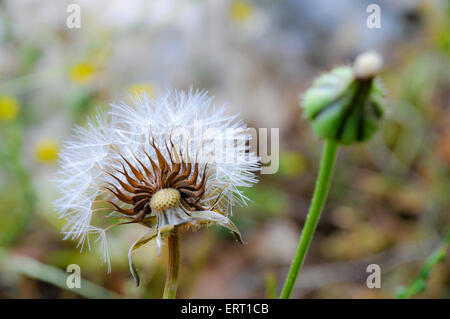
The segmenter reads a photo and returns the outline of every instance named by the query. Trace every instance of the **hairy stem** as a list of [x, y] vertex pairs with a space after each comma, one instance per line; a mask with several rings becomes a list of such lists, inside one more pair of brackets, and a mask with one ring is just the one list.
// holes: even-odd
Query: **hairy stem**
[[168, 267], [163, 299], [175, 299], [178, 285], [178, 279], [180, 260], [180, 242], [178, 230], [176, 228], [173, 232], [168, 238]]
[[299, 273], [302, 266], [313, 236], [323, 208], [328, 192], [339, 145], [336, 141], [326, 140], [323, 148], [318, 178], [316, 182], [314, 193], [311, 204], [304, 227], [302, 231], [301, 235], [295, 256], [293, 260], [283, 288], [281, 294], [280, 298], [285, 300], [289, 298], [293, 289]]

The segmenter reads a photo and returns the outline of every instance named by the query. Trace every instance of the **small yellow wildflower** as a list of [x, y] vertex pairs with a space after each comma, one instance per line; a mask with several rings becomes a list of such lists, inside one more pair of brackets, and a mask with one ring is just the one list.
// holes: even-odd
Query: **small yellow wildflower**
[[35, 146], [35, 156], [38, 161], [44, 163], [51, 163], [55, 161], [57, 159], [60, 146], [58, 142], [54, 139], [43, 139], [39, 141], [38, 141]]
[[230, 15], [232, 19], [238, 22], [243, 22], [248, 19], [252, 12], [252, 8], [250, 3], [249, 3], [245, 1], [238, 0], [231, 2], [230, 11]]
[[5, 96], [7, 95], [3, 96], [0, 96], [0, 120], [5, 121], [11, 120], [16, 118], [19, 112], [19, 104], [18, 100], [11, 96]]
[[148, 83], [139, 83], [133, 85], [128, 88], [128, 91], [133, 97], [137, 95], [137, 96], [141, 97], [143, 93], [145, 93], [149, 96], [147, 97], [151, 97], [154, 95], [155, 91], [155, 87], [152, 85]]
[[289, 151], [285, 151], [280, 154], [279, 173], [284, 176], [289, 177], [299, 176], [304, 173], [307, 167], [307, 161], [305, 157], [301, 154], [296, 152]]
[[82, 62], [72, 66], [69, 71], [69, 77], [71, 81], [77, 84], [85, 84], [89, 82], [93, 79], [96, 69], [94, 65], [92, 63], [88, 62]]

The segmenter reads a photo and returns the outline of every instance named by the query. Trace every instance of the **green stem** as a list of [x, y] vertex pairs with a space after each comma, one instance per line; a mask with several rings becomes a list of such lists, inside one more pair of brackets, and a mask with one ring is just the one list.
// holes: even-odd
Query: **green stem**
[[316, 184], [311, 204], [304, 227], [302, 231], [296, 254], [293, 260], [283, 288], [280, 298], [285, 299], [289, 298], [293, 289], [299, 273], [302, 266], [313, 236], [318, 222], [327, 196], [338, 150], [339, 145], [336, 141], [326, 140], [323, 149], [318, 178]]
[[418, 275], [413, 282], [408, 288], [400, 288], [397, 293], [396, 298], [401, 299], [407, 299], [412, 297], [417, 294], [424, 292], [427, 288], [427, 281], [431, 274], [433, 267], [440, 262], [444, 261], [446, 257], [448, 248], [450, 244], [450, 231], [449, 231], [443, 244], [437, 249], [434, 252], [426, 261], [420, 271]]
[[175, 299], [178, 285], [178, 279], [180, 260], [180, 241], [178, 231], [176, 228], [168, 238], [168, 268], [165, 286], [163, 297], [163, 299]]

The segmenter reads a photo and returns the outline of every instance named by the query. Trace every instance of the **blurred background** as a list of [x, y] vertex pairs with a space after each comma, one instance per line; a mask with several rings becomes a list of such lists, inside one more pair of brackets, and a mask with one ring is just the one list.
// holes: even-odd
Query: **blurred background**
[[[218, 104], [228, 103], [230, 114], [239, 111], [250, 128], [280, 128], [280, 166], [277, 174], [260, 176], [260, 183], [245, 192], [254, 201], [247, 207], [235, 209], [234, 220], [249, 245], [241, 246], [225, 231], [216, 226], [182, 236], [182, 268], [179, 298], [264, 298], [278, 295], [294, 253], [313, 190], [322, 143], [313, 135], [299, 108], [299, 96], [320, 73], [338, 65], [351, 63], [356, 55], [367, 50], [376, 50], [384, 56], [385, 66], [382, 76], [387, 89], [388, 113], [380, 131], [370, 142], [341, 149], [330, 194], [305, 264], [293, 293], [297, 298], [392, 298], [401, 287], [410, 285], [427, 259], [443, 241], [450, 225], [450, 59], [450, 1], [366, 1], [296, 0], [138, 1], [12, 1], [0, 1], [0, 298], [161, 298], [165, 278], [166, 256], [158, 257], [153, 243], [136, 250], [134, 261], [141, 274], [141, 285], [137, 288], [128, 270], [127, 250], [142, 229], [131, 226], [116, 228], [108, 234], [112, 271], [109, 275], [97, 247], [81, 253], [74, 242], [62, 240], [60, 230], [63, 223], [51, 206], [58, 193], [52, 179], [56, 169], [59, 148], [75, 125], [83, 125], [97, 107], [107, 108], [110, 102], [127, 100], [130, 93], [147, 91], [150, 95], [157, 88], [206, 88]], [[416, 296], [427, 298], [450, 298], [450, 263], [447, 259], [432, 268], [426, 289]], [[83, 281], [81, 289], [68, 289], [66, 267], [70, 264], [80, 264]], [[382, 272], [381, 289], [368, 289], [366, 266], [373, 263], [380, 265]], [[66, 24], [67, 8], [73, 2], [81, 7], [81, 27], [69, 29]], [[366, 7], [375, 2], [381, 7], [381, 28], [368, 28]]]

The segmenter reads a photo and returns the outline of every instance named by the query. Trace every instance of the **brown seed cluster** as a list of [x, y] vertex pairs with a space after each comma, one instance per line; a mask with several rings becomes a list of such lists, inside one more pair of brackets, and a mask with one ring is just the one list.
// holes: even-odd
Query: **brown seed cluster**
[[[142, 151], [151, 163], [151, 169], [145, 165], [136, 156], [135, 158], [139, 166], [134, 166], [121, 154], [119, 154], [123, 161], [120, 163], [122, 170], [115, 168], [111, 169], [123, 176], [124, 180], [116, 176], [116, 174], [106, 171], [105, 172], [113, 178], [120, 184], [121, 188], [109, 182], [104, 188], [115, 197], [107, 202], [114, 206], [114, 210], [129, 216], [134, 216], [133, 222], [140, 222], [152, 212], [151, 198], [161, 190], [168, 189], [176, 190], [180, 193], [179, 200], [186, 210], [204, 210], [209, 209], [199, 204], [204, 195], [207, 180], [211, 174], [207, 172], [207, 166], [204, 167], [203, 173], [200, 178], [199, 169], [199, 163], [195, 161], [194, 165], [188, 151], [183, 155], [181, 151], [176, 149], [171, 139], [170, 140], [171, 149], [165, 142], [166, 149], [169, 156], [168, 160], [163, 156], [161, 151], [152, 139], [149, 144], [154, 150], [157, 157], [157, 164], [145, 150]], [[126, 208], [120, 207], [122, 203], [130, 204], [132, 208]], [[126, 171], [125, 164], [127, 165], [132, 174]]]

